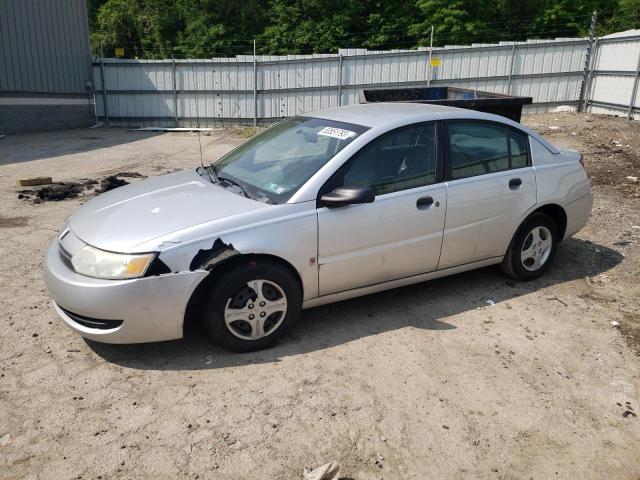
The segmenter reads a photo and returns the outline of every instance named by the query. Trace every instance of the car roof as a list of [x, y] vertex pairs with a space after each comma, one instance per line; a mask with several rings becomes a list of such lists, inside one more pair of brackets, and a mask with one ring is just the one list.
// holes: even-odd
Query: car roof
[[321, 110], [310, 112], [308, 116], [344, 122], [370, 127], [375, 127], [399, 120], [403, 120], [407, 123], [412, 123], [412, 120], [415, 116], [415, 121], [425, 121], [425, 115], [432, 114], [434, 120], [441, 118], [439, 114], [443, 112], [455, 111], [463, 113], [463, 109], [439, 105], [397, 102], [381, 103], [372, 103], [352, 105]]
[[406, 102], [381, 102], [377, 103], [358, 104], [338, 107], [310, 112], [306, 115], [310, 117], [326, 119], [359, 125], [372, 128], [382, 127], [395, 124], [409, 125], [415, 123], [428, 121], [458, 119], [473, 119], [499, 122], [516, 128], [532, 136], [545, 146], [551, 153], [558, 154], [559, 150], [545, 139], [526, 126], [505, 117], [483, 112], [434, 104], [426, 104]]

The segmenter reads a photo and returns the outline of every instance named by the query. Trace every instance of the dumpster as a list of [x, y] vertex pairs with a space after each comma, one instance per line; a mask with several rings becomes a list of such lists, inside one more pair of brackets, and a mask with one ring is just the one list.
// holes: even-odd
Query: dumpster
[[367, 89], [362, 91], [360, 98], [360, 103], [390, 102], [401, 102], [435, 104], [468, 109], [504, 116], [517, 122], [521, 120], [522, 106], [532, 104], [532, 97], [521, 97], [446, 86], [436, 87], [398, 88], [376, 89]]

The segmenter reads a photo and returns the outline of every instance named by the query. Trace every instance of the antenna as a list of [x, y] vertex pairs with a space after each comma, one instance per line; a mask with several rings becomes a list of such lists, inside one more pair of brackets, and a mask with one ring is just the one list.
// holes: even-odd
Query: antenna
[[197, 78], [194, 67], [194, 62], [191, 65], [193, 81], [194, 85], [194, 97], [196, 108], [196, 117], [198, 138], [200, 159], [201, 167], [206, 171], [203, 160], [203, 156], [201, 140], [201, 134], [199, 116], [199, 104], [197, 95], [198, 89], [198, 83]]

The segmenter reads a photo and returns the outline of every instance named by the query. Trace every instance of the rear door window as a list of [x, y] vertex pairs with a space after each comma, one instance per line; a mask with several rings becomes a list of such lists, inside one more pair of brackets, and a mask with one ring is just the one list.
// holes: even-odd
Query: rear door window
[[449, 161], [452, 179], [458, 179], [508, 170], [528, 166], [528, 155], [525, 136], [506, 126], [488, 123], [462, 122], [449, 122], [447, 127], [448, 133]]

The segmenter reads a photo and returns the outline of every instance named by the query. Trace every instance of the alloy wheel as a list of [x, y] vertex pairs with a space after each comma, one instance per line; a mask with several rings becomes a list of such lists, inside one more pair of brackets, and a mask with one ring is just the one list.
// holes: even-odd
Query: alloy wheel
[[527, 235], [523, 243], [520, 256], [523, 267], [527, 270], [532, 272], [541, 268], [547, 261], [551, 253], [553, 244], [552, 235], [549, 229], [543, 226], [535, 226]]
[[263, 338], [276, 331], [285, 318], [287, 311], [287, 298], [282, 288], [273, 281], [262, 279], [256, 279], [248, 282], [236, 291], [234, 295], [227, 299], [224, 314], [224, 320], [229, 331], [235, 336], [244, 340], [257, 340]]

